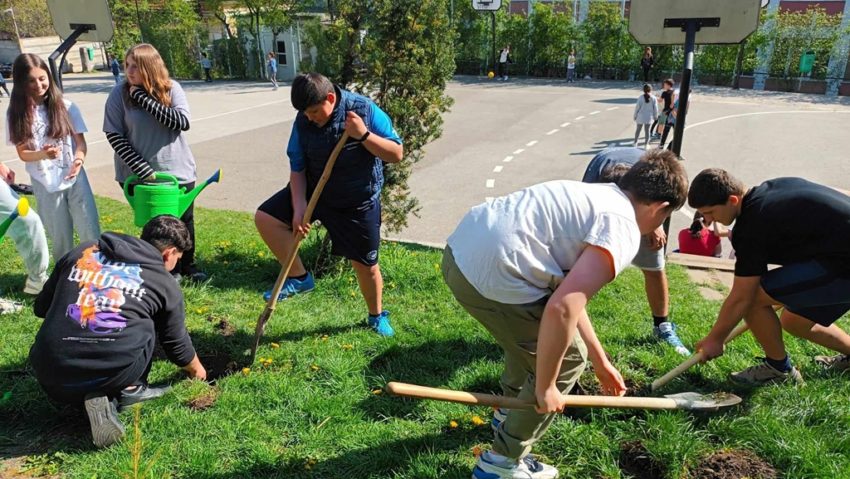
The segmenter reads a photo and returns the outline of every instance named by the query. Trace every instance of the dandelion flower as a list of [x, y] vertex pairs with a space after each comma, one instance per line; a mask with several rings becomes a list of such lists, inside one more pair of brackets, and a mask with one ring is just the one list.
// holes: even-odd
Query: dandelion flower
[[349, 344], [344, 344], [340, 347], [345, 350], [349, 350], [353, 349], [353, 345]]
[[456, 421], [452, 420], [451, 420], [449, 424], [449, 427], [453, 429], [458, 427], [458, 423]]
[[485, 420], [484, 422], [478, 415], [474, 415], [471, 420], [472, 423], [477, 426], [481, 426], [481, 425], [485, 424]]
[[280, 344], [272, 342], [270, 345], [273, 349], [277, 349], [280, 348]]
[[373, 395], [379, 395], [383, 393], [382, 389], [375, 389], [371, 391]]
[[310, 367], [313, 371], [317, 371], [321, 368], [318, 365], [314, 364], [313, 363]]
[[249, 375], [251, 371], [250, 368], [246, 367], [242, 368], [242, 371], [241, 371], [244, 376], [248, 376]]

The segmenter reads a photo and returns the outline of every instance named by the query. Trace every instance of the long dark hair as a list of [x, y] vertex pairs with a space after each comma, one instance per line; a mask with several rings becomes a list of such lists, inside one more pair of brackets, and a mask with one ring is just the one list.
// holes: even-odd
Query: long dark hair
[[50, 75], [50, 71], [45, 61], [37, 55], [25, 53], [20, 55], [14, 60], [12, 76], [14, 85], [11, 96], [7, 119], [9, 127], [11, 141], [16, 145], [33, 142], [32, 127], [34, 119], [34, 109], [35, 103], [29, 92], [30, 71], [37, 68], [47, 72], [49, 80], [49, 85], [44, 98], [44, 105], [47, 111], [48, 123], [47, 137], [59, 139], [75, 133], [66, 107], [64, 103], [61, 90], [57, 87]]
[[652, 89], [651, 85], [647, 84], [646, 83], [643, 87], [645, 104], [650, 102], [650, 93]]
[[702, 221], [705, 217], [698, 211], [696, 211], [691, 225], [689, 228], [691, 236], [697, 238], [701, 236], [702, 231], [705, 227]]

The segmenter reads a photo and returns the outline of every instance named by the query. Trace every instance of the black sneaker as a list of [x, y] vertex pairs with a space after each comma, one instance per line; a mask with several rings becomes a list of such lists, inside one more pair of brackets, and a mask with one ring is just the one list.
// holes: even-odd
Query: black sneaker
[[208, 279], [208, 275], [204, 272], [200, 270], [194, 265], [190, 265], [182, 270], [180, 274], [181, 274], [183, 280], [198, 283], [206, 281]]
[[169, 392], [171, 388], [170, 386], [158, 387], [151, 387], [145, 383], [132, 390], [122, 390], [118, 398], [118, 407], [119, 411], [122, 411], [126, 408], [134, 404], [145, 401], [158, 398]]
[[116, 407], [116, 401], [100, 393], [91, 393], [85, 396], [84, 407], [90, 423], [93, 442], [97, 448], [103, 448], [108, 447], [118, 442], [124, 437], [125, 431], [124, 427], [118, 418], [118, 413]]

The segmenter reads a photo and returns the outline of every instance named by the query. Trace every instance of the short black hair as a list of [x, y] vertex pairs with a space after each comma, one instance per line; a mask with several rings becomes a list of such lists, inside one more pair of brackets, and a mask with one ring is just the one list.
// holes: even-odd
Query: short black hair
[[624, 163], [617, 163], [617, 164], [605, 166], [601, 172], [596, 183], [613, 183], [618, 184], [624, 175], [631, 169], [631, 165]]
[[695, 177], [691, 185], [688, 195], [688, 203], [693, 208], [700, 208], [726, 204], [730, 196], [735, 195], [742, 196], [746, 190], [745, 184], [724, 170], [719, 168], [710, 168], [702, 171]]
[[192, 240], [187, 226], [179, 219], [170, 215], [159, 215], [150, 220], [143, 228], [140, 238], [145, 241], [151, 244], [161, 252], [168, 248], [173, 247], [182, 253], [192, 248]]
[[310, 107], [321, 103], [327, 99], [327, 95], [335, 90], [328, 78], [319, 73], [312, 72], [296, 76], [292, 83], [291, 92], [291, 102], [294, 108], [299, 111], [303, 111]]
[[658, 201], [669, 203], [668, 211], [677, 210], [683, 206], [688, 196], [688, 178], [678, 158], [672, 151], [656, 149], [647, 151], [635, 165], [623, 176], [617, 185], [624, 191], [630, 192], [635, 200], [644, 203], [649, 203]]

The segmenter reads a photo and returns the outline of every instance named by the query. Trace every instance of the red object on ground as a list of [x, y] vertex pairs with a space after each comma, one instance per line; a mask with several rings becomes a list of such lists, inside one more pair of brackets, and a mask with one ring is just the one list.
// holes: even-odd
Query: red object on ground
[[713, 234], [707, 229], [702, 230], [699, 237], [693, 237], [688, 228], [680, 230], [678, 237], [679, 249], [681, 253], [713, 257], [717, 246], [720, 242], [720, 238]]

